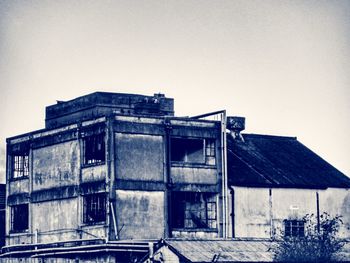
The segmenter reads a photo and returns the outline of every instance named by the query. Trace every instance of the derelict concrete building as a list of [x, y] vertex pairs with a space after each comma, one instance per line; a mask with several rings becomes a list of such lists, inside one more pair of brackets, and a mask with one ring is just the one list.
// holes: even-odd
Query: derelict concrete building
[[[226, 116], [225, 110], [193, 117], [174, 117], [174, 100], [159, 94], [151, 96], [115, 93], [97, 92], [68, 101], [60, 101], [46, 108], [45, 129], [7, 138], [7, 162], [6, 245], [2, 250], [2, 257], [9, 262], [78, 262], [134, 262], [153, 259], [154, 244], [161, 239], [178, 249], [190, 246], [190, 239], [201, 246], [199, 240], [224, 240], [222, 247], [236, 247], [225, 241], [240, 238], [250, 239], [263, 238], [265, 243], [257, 244], [257, 248], [264, 249], [275, 233], [276, 228], [283, 228], [288, 235], [295, 236], [302, 234], [304, 227], [301, 217], [307, 213], [327, 212], [345, 214], [345, 227], [342, 232], [342, 237], [349, 238], [350, 215], [350, 179], [303, 146], [295, 138], [240, 134], [244, 127], [244, 118]], [[251, 261], [262, 261], [260, 252], [250, 257]], [[244, 251], [230, 258], [238, 262]], [[207, 258], [212, 259], [215, 255], [210, 252]], [[271, 255], [265, 258], [267, 262], [272, 259]]]

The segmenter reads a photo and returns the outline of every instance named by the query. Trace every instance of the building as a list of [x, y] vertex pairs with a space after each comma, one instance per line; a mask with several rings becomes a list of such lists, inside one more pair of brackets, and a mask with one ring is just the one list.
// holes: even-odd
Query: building
[[[136, 262], [152, 256], [159, 243], [182, 247], [184, 240], [222, 240], [230, 248], [233, 244], [226, 242], [239, 238], [263, 238], [269, 241], [278, 227], [284, 227], [292, 233], [301, 228], [300, 217], [306, 212], [324, 211], [348, 213], [350, 180], [298, 142], [295, 138], [288, 138], [240, 134], [244, 127], [244, 118], [226, 117], [225, 110], [193, 117], [174, 117], [174, 100], [159, 94], [150, 96], [114, 93], [97, 92], [65, 102], [60, 101], [46, 108], [45, 129], [13, 137], [7, 139], [7, 164], [6, 245], [2, 250], [2, 258], [9, 262], [96, 262]], [[349, 237], [349, 231], [343, 229], [342, 237]], [[308, 165], [303, 165], [305, 160], [310, 161]]]
[[0, 247], [4, 246], [5, 244], [5, 211], [6, 195], [6, 191], [5, 184], [0, 184]]

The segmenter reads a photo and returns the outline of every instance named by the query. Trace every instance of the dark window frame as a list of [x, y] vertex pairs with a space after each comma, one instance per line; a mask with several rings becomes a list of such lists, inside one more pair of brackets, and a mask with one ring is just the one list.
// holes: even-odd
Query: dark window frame
[[104, 164], [106, 159], [106, 148], [105, 137], [105, 133], [98, 133], [100, 134], [95, 134], [84, 137], [83, 138], [83, 165], [86, 166], [97, 165]]
[[[171, 162], [176, 163], [192, 164], [211, 165], [216, 165], [216, 143], [215, 139], [209, 138], [204, 138], [182, 137], [171, 137]], [[193, 150], [194, 152], [199, 151], [195, 157], [190, 155], [194, 153], [190, 151]]]
[[10, 206], [11, 214], [10, 220], [11, 220], [10, 224], [11, 224], [10, 232], [13, 233], [18, 233], [27, 231], [29, 228], [29, 205], [27, 202], [26, 204], [22, 204]]
[[284, 227], [284, 236], [287, 237], [298, 237], [300, 238], [305, 237], [305, 220], [291, 219], [287, 219], [283, 221]]
[[83, 197], [83, 223], [86, 224], [90, 225], [102, 223], [106, 222], [106, 218], [107, 206], [106, 202], [107, 200], [107, 195], [104, 191], [103, 193], [97, 193], [85, 195]]
[[173, 197], [172, 204], [173, 212], [172, 229], [199, 230], [208, 230], [210, 231], [217, 230], [217, 206], [216, 193], [180, 192], [173, 192]]

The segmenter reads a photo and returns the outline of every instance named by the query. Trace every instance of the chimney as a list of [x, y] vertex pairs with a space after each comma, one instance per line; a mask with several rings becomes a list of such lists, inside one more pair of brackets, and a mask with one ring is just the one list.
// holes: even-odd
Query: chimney
[[233, 139], [243, 141], [243, 136], [242, 138], [241, 131], [243, 131], [245, 128], [245, 117], [229, 116], [227, 116], [227, 128], [230, 132], [230, 133], [233, 138]]

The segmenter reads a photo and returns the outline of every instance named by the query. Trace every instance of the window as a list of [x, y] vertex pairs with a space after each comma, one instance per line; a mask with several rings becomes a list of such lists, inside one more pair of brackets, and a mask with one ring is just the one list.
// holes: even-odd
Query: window
[[17, 178], [28, 177], [29, 175], [29, 151], [30, 147], [28, 142], [23, 143], [15, 144], [14, 144], [10, 146], [11, 164], [12, 169], [11, 178], [15, 179]]
[[305, 235], [305, 230], [304, 228], [305, 224], [304, 220], [284, 220], [284, 235], [287, 237], [304, 237]]
[[83, 222], [87, 224], [91, 224], [106, 221], [106, 194], [104, 193], [100, 193], [96, 194], [93, 194], [84, 196], [84, 209]]
[[12, 178], [16, 178], [27, 177], [29, 176], [29, 156], [28, 154], [24, 154], [22, 155], [15, 155], [11, 158], [13, 158], [13, 169]]
[[209, 193], [182, 192], [181, 192], [174, 192], [172, 205], [173, 211], [173, 228], [204, 229], [217, 229], [217, 218], [216, 195]]
[[212, 139], [206, 139], [184, 138], [171, 138], [171, 161], [189, 163], [198, 163], [202, 164], [215, 165], [215, 141]]
[[11, 231], [14, 232], [20, 232], [24, 231], [28, 229], [28, 204], [19, 204], [21, 205], [16, 205], [11, 207]]
[[207, 139], [205, 140], [206, 160], [206, 164], [213, 165], [215, 165], [215, 141], [212, 139]]
[[89, 136], [84, 138], [84, 163], [87, 164], [97, 164], [105, 162], [105, 147], [104, 134], [97, 134], [99, 135], [95, 135]]

